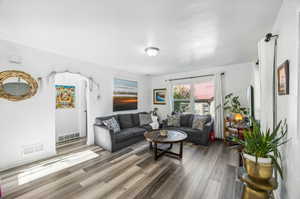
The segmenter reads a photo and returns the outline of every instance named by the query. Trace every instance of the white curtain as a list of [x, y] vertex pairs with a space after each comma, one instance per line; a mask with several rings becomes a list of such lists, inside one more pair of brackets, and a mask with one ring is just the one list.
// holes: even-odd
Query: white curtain
[[259, 65], [260, 81], [260, 101], [261, 105], [260, 116], [260, 121], [262, 129], [271, 128], [273, 127], [273, 85], [273, 76], [274, 48], [275, 44], [275, 40], [274, 39], [269, 41], [270, 42], [265, 42], [263, 38], [258, 44]]
[[215, 108], [214, 129], [216, 138], [222, 139], [223, 137], [224, 125], [224, 121], [223, 104], [223, 92], [222, 81], [222, 77], [221, 73], [216, 73], [215, 76], [214, 80], [215, 90]]
[[168, 94], [167, 99], [168, 112], [170, 115], [173, 111], [173, 86], [171, 81], [168, 81], [167, 84], [167, 96]]

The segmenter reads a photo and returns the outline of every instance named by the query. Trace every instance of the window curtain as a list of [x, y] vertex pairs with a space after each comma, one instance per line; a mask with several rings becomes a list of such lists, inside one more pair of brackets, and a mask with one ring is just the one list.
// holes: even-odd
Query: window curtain
[[167, 99], [168, 113], [170, 113], [170, 115], [173, 111], [173, 85], [171, 81], [168, 81], [167, 84]]
[[262, 106], [260, 106], [260, 122], [262, 129], [271, 128], [272, 130], [273, 124], [273, 90], [273, 86], [277, 86], [273, 84], [273, 77], [274, 73], [273, 70], [274, 58], [274, 54], [275, 40], [273, 39], [268, 42], [265, 42], [263, 38], [258, 44], [259, 65], [260, 85], [260, 102]]
[[214, 129], [216, 138], [221, 139], [223, 139], [224, 124], [224, 120], [223, 105], [224, 104], [223, 99], [223, 90], [222, 81], [222, 77], [221, 73], [216, 73], [214, 77], [215, 93], [215, 112], [214, 125]]

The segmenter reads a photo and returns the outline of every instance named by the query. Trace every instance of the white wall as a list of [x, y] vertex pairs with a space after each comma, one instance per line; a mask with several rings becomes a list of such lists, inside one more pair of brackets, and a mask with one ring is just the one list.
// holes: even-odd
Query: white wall
[[[11, 69], [24, 71], [30, 74], [35, 78], [42, 77], [43, 79], [42, 84], [37, 95], [30, 99], [18, 102], [10, 102], [0, 98], [0, 125], [1, 129], [0, 136], [0, 170], [6, 169], [11, 167], [54, 155], [56, 154], [55, 148], [55, 107], [55, 90], [52, 84], [49, 84], [46, 77], [52, 70], [62, 71], [67, 69], [73, 72], [80, 72], [85, 75], [93, 77], [100, 85], [100, 92], [101, 98], [97, 101], [97, 88], [87, 95], [89, 95], [88, 107], [91, 111], [88, 117], [88, 127], [90, 130], [88, 133], [88, 144], [93, 144], [93, 124], [95, 117], [112, 114], [113, 77], [125, 78], [138, 81], [138, 87], [139, 91], [138, 95], [139, 101], [137, 111], [150, 111], [150, 99], [151, 95], [149, 86], [150, 82], [149, 77], [141, 75], [136, 75], [125, 72], [113, 70], [89, 63], [83, 62], [46, 52], [16, 44], [11, 42], [0, 40], [0, 71], [11, 70]], [[44, 148], [42, 152], [26, 157], [22, 157], [22, 147], [38, 143], [42, 144]], [[22, 65], [17, 65], [9, 63], [10, 56], [20, 56], [22, 60]]]
[[[224, 85], [224, 94], [234, 93], [235, 95], [239, 95], [241, 99], [241, 103], [245, 105], [247, 104], [246, 99], [246, 90], [251, 84], [253, 80], [252, 74], [253, 72], [252, 68], [254, 67], [254, 63], [243, 63], [241, 64], [234, 65], [219, 67], [213, 67], [197, 71], [193, 71], [189, 72], [173, 74], [161, 76], [156, 76], [152, 78], [152, 89], [163, 88], [167, 88], [167, 84], [165, 80], [174, 78], [178, 78], [210, 74], [218, 72], [226, 72], [223, 80]], [[154, 105], [152, 101], [152, 108], [157, 107], [162, 118], [166, 118], [167, 114], [171, 114], [169, 112], [168, 105]], [[153, 100], [153, 95], [152, 98]]]
[[86, 93], [86, 88], [87, 80], [83, 77], [79, 75], [67, 73], [63, 73], [55, 75], [55, 85], [75, 86], [75, 108], [70, 108], [56, 109], [55, 114], [55, 124], [56, 138], [56, 142], [58, 142], [58, 137], [60, 136], [67, 135], [73, 133], [80, 133], [80, 137], [84, 137], [87, 135], [86, 128], [86, 115], [85, 110], [87, 109], [86, 98], [87, 98]]
[[278, 120], [287, 118], [288, 122], [288, 136], [290, 140], [288, 144], [283, 149], [284, 154], [283, 159], [284, 173], [285, 179], [280, 186], [277, 193], [283, 199], [293, 199], [300, 198], [300, 188], [299, 190], [300, 180], [300, 139], [299, 124], [300, 120], [298, 112], [299, 106], [299, 53], [300, 55], [299, 46], [299, 24], [300, 0], [284, 0], [273, 29], [273, 33], [280, 34], [278, 42], [278, 58], [277, 63], [279, 65], [288, 59], [290, 62], [290, 94], [288, 95], [277, 97], [278, 103]]

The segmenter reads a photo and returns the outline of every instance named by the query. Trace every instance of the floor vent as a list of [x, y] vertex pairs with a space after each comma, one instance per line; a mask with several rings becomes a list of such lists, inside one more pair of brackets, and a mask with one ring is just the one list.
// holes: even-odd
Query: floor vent
[[44, 147], [43, 144], [33, 144], [35, 145], [31, 145], [23, 146], [22, 152], [23, 156], [25, 156], [40, 152], [44, 151]]
[[77, 133], [73, 133], [61, 136], [58, 137], [58, 143], [62, 143], [67, 142], [72, 140], [77, 139], [81, 136], [80, 135], [77, 131]]

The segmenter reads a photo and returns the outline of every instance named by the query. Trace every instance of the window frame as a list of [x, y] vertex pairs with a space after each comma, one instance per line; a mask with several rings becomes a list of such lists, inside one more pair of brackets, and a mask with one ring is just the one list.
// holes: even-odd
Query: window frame
[[[190, 106], [189, 111], [187, 112], [182, 112], [185, 113], [189, 113], [194, 114], [196, 113], [195, 106], [196, 103], [200, 103], [195, 101], [197, 101], [194, 94], [195, 92], [195, 85], [200, 83], [203, 82], [207, 82], [212, 81], [213, 83], [213, 79], [211, 78], [209, 79], [202, 79], [197, 81], [183, 82], [179, 82], [175, 84], [173, 84], [171, 88], [172, 88], [172, 110], [174, 113], [175, 109], [175, 102], [185, 102], [185, 101], [189, 102]], [[189, 85], [190, 87], [190, 95], [189, 99], [175, 99], [174, 96], [174, 87], [178, 86], [181, 85]], [[211, 107], [211, 103], [207, 103], [210, 105]]]

